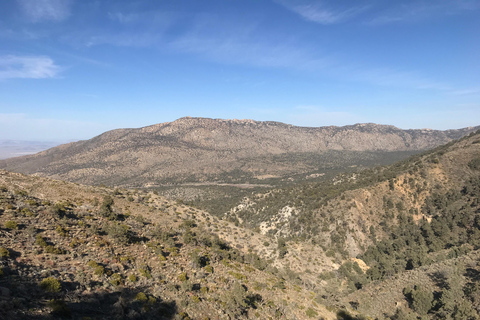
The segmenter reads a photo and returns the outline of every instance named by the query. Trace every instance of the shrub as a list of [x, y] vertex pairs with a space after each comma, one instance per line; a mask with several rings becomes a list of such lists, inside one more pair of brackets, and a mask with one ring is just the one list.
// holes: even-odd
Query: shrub
[[53, 313], [62, 317], [69, 317], [71, 316], [71, 312], [69, 308], [67, 307], [66, 303], [62, 300], [49, 300], [51, 301], [47, 302], [47, 306], [51, 308]]
[[0, 257], [8, 258], [10, 255], [9, 250], [3, 247], [0, 247]]
[[144, 277], [151, 280], [152, 276], [149, 270], [147, 269], [149, 268], [142, 268], [140, 269], [139, 270], [140, 274]]
[[130, 242], [131, 242], [131, 232], [129, 226], [123, 224], [115, 223], [109, 223], [104, 229], [104, 230], [108, 235], [116, 240], [122, 244], [126, 244]]
[[87, 265], [92, 268], [94, 268], [98, 266], [98, 264], [93, 260], [89, 260], [91, 261], [87, 262]]
[[213, 273], [213, 267], [210, 265], [206, 265], [208, 266], [204, 266], [206, 267], [204, 268], [206, 272], [211, 273]]
[[35, 243], [40, 246], [42, 247], [46, 247], [47, 245], [46, 241], [44, 239], [41, 235], [37, 235], [36, 237], [36, 241]]
[[25, 216], [32, 217], [36, 215], [32, 212], [32, 211], [27, 208], [23, 208], [21, 211], [21, 213]]
[[105, 272], [105, 268], [103, 266], [99, 265], [96, 268], [95, 266], [94, 273], [99, 276], [100, 276], [104, 274]]
[[65, 251], [52, 245], [47, 245], [45, 248], [45, 252], [49, 253], [58, 254], [65, 254]]
[[4, 225], [6, 227], [4, 228], [11, 229], [18, 229], [18, 224], [14, 221], [6, 221]]
[[111, 277], [110, 282], [112, 285], [117, 286], [118, 286], [123, 284], [122, 280], [122, 276], [118, 273], [114, 273]]
[[135, 300], [144, 302], [148, 301], [148, 299], [146, 295], [144, 294], [146, 293], [140, 292], [136, 295]]
[[129, 281], [134, 282], [138, 281], [137, 280], [136, 276], [133, 274], [132, 274], [128, 276]]
[[319, 316], [318, 315], [318, 313], [314, 310], [312, 308], [308, 308], [306, 311], [306, 315], [311, 318]]
[[67, 237], [68, 235], [68, 229], [64, 228], [60, 226], [57, 226], [56, 228], [56, 232], [60, 235], [64, 237]]
[[185, 272], [181, 273], [178, 277], [179, 280], [183, 282], [187, 280], [187, 276]]
[[46, 291], [55, 293], [60, 291], [61, 285], [60, 281], [52, 277], [48, 277], [48, 278], [43, 279], [40, 284], [40, 287]]

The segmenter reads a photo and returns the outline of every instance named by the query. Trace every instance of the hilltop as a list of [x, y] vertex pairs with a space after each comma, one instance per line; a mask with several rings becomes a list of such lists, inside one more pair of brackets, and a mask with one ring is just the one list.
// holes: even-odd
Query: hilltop
[[0, 161], [0, 167], [10, 171], [46, 176], [78, 183], [130, 187], [152, 187], [171, 184], [186, 183], [231, 183], [235, 184], [264, 183], [281, 180], [311, 177], [320, 177], [332, 171], [337, 172], [351, 166], [369, 166], [392, 163], [419, 151], [426, 150], [459, 138], [475, 130], [475, 128], [442, 131], [425, 129], [417, 130], [404, 130], [391, 126], [372, 124], [359, 124], [341, 127], [301, 127], [275, 122], [262, 122], [250, 120], [226, 120], [189, 117], [137, 129], [120, 129], [107, 132], [91, 139], [62, 145], [36, 154]]

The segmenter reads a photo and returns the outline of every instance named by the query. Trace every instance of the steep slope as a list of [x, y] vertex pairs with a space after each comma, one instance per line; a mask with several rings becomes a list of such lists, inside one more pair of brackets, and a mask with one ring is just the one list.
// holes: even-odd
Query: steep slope
[[229, 229], [230, 223], [221, 222], [204, 212], [168, 201], [152, 193], [91, 187], [1, 171], [0, 176], [0, 319], [55, 319], [59, 318], [90, 319], [208, 319], [284, 318], [307, 319], [317, 315], [331, 320], [335, 314], [313, 301], [310, 292], [286, 278], [277, 269], [247, 250], [239, 250], [235, 244], [224, 241], [207, 229]]
[[[445, 273], [445, 282], [453, 271], [441, 262], [472, 251], [472, 258], [468, 261], [467, 271], [458, 271], [465, 285], [477, 281], [474, 273], [464, 277], [463, 272], [476, 272], [480, 245], [480, 190], [477, 185], [480, 180], [480, 131], [466, 137], [391, 166], [371, 169], [356, 173], [339, 175], [329, 183], [307, 184], [255, 194], [244, 199], [224, 215], [226, 219], [257, 230], [261, 233], [282, 241], [283, 256], [280, 260], [296, 272], [307, 274], [315, 269], [316, 264], [331, 261], [331, 270], [325, 267], [315, 286], [317, 295], [324, 297], [318, 301], [338, 307], [342, 306], [352, 309], [350, 301], [360, 313], [374, 317], [395, 314], [397, 304], [409, 312], [413, 310], [402, 290], [410, 286], [423, 285], [429, 286], [436, 281], [429, 270]], [[307, 243], [322, 248], [303, 264], [298, 261], [298, 243], [303, 246]], [[452, 310], [445, 309], [445, 302], [437, 301], [438, 308], [430, 312], [437, 314], [452, 314]], [[470, 301], [473, 297], [464, 299], [469, 311], [480, 306]], [[356, 293], [338, 302], [340, 295], [359, 289]], [[448, 286], [441, 287], [437, 283], [434, 288], [440, 292], [448, 292]], [[393, 295], [388, 305], [382, 295]], [[363, 289], [371, 281], [378, 282]], [[401, 282], [392, 279], [401, 277]]]
[[170, 123], [164, 123], [138, 129], [122, 129], [110, 131], [89, 140], [67, 144], [33, 155], [0, 161], [0, 168], [30, 174], [37, 174], [85, 184], [102, 184], [124, 186], [145, 187], [168, 183], [189, 182], [228, 182], [241, 183], [257, 181], [267, 178], [280, 178], [300, 174], [321, 174], [333, 168], [343, 168], [353, 165], [383, 164], [393, 159], [385, 159], [395, 152], [394, 159], [400, 159], [413, 152], [429, 149], [470, 133], [474, 128], [442, 131], [428, 130], [403, 130], [390, 126], [370, 124], [358, 124], [353, 126], [308, 128], [294, 126], [276, 122], [260, 122], [249, 120], [225, 120], [198, 118], [182, 118]]

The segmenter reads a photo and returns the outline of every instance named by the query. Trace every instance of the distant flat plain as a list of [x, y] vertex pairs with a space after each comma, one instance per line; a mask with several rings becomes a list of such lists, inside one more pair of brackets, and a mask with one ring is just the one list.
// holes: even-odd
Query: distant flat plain
[[4, 159], [26, 155], [30, 154], [34, 154], [51, 148], [67, 142], [65, 141], [37, 141], [15, 140], [0, 140], [0, 159]]

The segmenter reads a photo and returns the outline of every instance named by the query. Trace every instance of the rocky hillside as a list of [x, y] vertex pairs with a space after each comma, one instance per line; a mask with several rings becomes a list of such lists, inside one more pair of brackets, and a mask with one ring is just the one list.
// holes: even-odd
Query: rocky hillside
[[[315, 253], [309, 261], [314, 261], [314, 257], [320, 257], [321, 261], [329, 260], [335, 263], [334, 271], [325, 271], [320, 274], [316, 289], [317, 294], [325, 299], [322, 303], [377, 318], [410, 319], [429, 313], [429, 318], [447, 318], [456, 312], [463, 312], [469, 315], [463, 319], [476, 319], [480, 310], [478, 283], [479, 278], [480, 220], [480, 131], [456, 141], [390, 166], [373, 168], [361, 172], [337, 175], [331, 182], [303, 184], [248, 196], [224, 214], [224, 218], [239, 225], [255, 229], [282, 242], [284, 248], [282, 260], [295, 271], [304, 273], [314, 269], [310, 266], [302, 271], [299, 267], [296, 244], [309, 243], [321, 248], [320, 254]], [[434, 292], [431, 298], [427, 296], [424, 308], [416, 305], [419, 301], [417, 295], [426, 296], [427, 292]], [[462, 304], [462, 311], [455, 311], [453, 305]]]
[[[273, 262], [262, 259], [242, 239], [246, 237], [253, 243], [261, 241], [262, 245], [269, 239], [238, 228], [225, 221], [221, 221], [205, 212], [169, 201], [152, 193], [115, 189], [88, 187], [47, 179], [0, 171], [0, 318], [5, 319], [204, 319], [280, 319], [309, 319], [313, 317], [334, 318], [336, 314], [315, 301], [315, 297], [291, 271], [275, 268]], [[229, 242], [226, 234], [232, 235]]]
[[383, 319], [477, 319], [480, 311], [480, 131], [394, 165], [338, 175], [328, 182], [308, 183], [251, 194], [224, 213], [213, 215], [205, 210], [166, 199], [153, 192], [128, 189], [87, 186], [0, 170], [0, 317], [10, 319], [38, 318], [145, 319], [318, 319], [364, 319], [368, 317]]
[[343, 169], [349, 166], [392, 163], [412, 153], [432, 148], [471, 133], [475, 128], [442, 131], [430, 130], [403, 130], [390, 126], [371, 124], [357, 124], [352, 126], [307, 128], [294, 126], [276, 122], [260, 122], [249, 120], [224, 120], [200, 118], [182, 118], [170, 123], [163, 123], [142, 128], [113, 130], [89, 140], [66, 144], [37, 154], [0, 161], [0, 168], [28, 174], [38, 174], [64, 180], [86, 184], [101, 184], [121, 186], [150, 187], [162, 184], [191, 182], [200, 183], [257, 183], [274, 178], [284, 178], [296, 176], [309, 177], [321, 176], [330, 170]]

